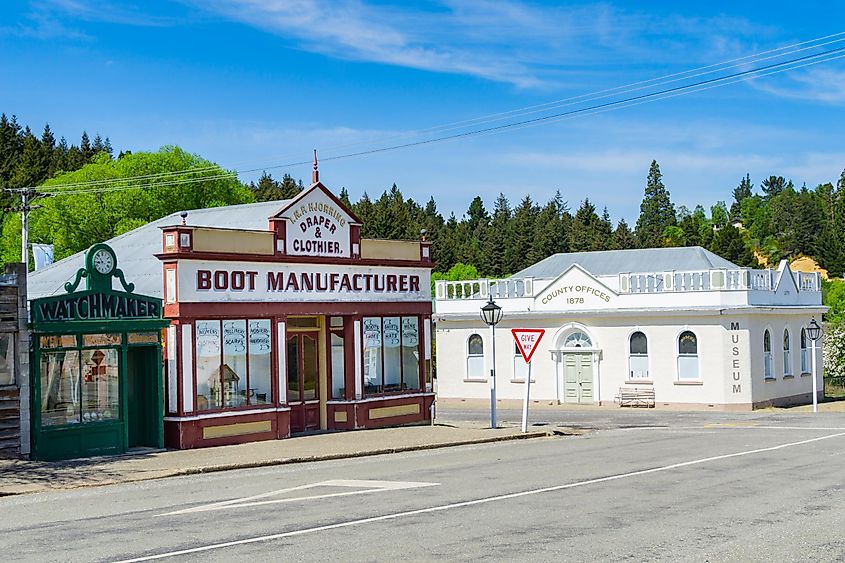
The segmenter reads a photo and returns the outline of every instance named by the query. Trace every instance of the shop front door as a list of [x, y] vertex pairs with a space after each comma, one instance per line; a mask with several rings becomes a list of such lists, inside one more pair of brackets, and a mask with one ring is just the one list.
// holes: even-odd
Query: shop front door
[[594, 402], [593, 395], [593, 385], [592, 354], [588, 353], [564, 353], [564, 403], [590, 403]]
[[302, 432], [307, 430], [319, 428], [320, 418], [320, 412], [318, 382], [318, 344], [319, 332], [300, 332], [287, 336], [287, 355], [288, 403], [291, 408], [291, 432]]
[[159, 410], [156, 402], [157, 364], [156, 366], [157, 350], [156, 346], [130, 347], [127, 353], [127, 376], [128, 410], [127, 414], [128, 432], [128, 447], [158, 447], [158, 420]]

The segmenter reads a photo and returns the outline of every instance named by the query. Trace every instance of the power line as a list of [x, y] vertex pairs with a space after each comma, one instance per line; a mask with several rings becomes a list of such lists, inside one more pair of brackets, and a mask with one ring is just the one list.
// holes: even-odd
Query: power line
[[[339, 160], [429, 144], [525, 127], [538, 124], [561, 120], [572, 116], [593, 114], [683, 95], [751, 79], [788, 71], [845, 57], [845, 47], [837, 48], [760, 67], [658, 91], [568, 111], [471, 131], [347, 154], [321, 158], [324, 161]], [[167, 183], [153, 184], [142, 186], [129, 186], [48, 192], [41, 192], [53, 195], [64, 195], [126, 190], [179, 184], [194, 183], [205, 179], [186, 179]], [[302, 161], [264, 168], [269, 169], [294, 166], [311, 163], [309, 161]], [[230, 173], [208, 178], [231, 177]]]
[[[403, 134], [389, 136], [377, 141], [351, 143], [327, 148], [327, 150], [372, 145], [394, 139], [409, 138], [430, 132], [455, 130], [470, 125], [478, 125], [498, 121], [519, 115], [528, 115], [551, 109], [584, 103], [680, 81], [742, 66], [749, 63], [772, 59], [844, 41], [845, 32], [836, 33], [733, 59], [667, 75], [559, 100], [436, 126]], [[129, 177], [52, 185], [47, 187], [51, 189], [116, 185], [131, 180], [151, 180], [168, 178], [183, 174], [197, 174], [205, 172], [217, 171], [221, 168], [215, 165], [205, 167]], [[232, 175], [311, 163], [309, 160], [291, 164], [277, 165], [233, 171]], [[766, 57], [774, 52], [779, 54]], [[363, 155], [368, 151], [358, 151]]]

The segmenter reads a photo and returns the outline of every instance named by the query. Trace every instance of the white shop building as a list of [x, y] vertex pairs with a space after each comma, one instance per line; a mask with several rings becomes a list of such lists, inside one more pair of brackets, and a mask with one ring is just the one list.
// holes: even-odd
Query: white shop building
[[[522, 399], [527, 368], [514, 344], [510, 328], [540, 328], [546, 331], [532, 360], [532, 399], [565, 403], [612, 404], [625, 388], [652, 390], [656, 406], [691, 406], [724, 409], [747, 409], [784, 404], [806, 403], [812, 401], [812, 342], [806, 329], [813, 318], [820, 322], [823, 311], [819, 273], [792, 272], [784, 260], [775, 271], [742, 268], [702, 248], [690, 247], [556, 254], [504, 280], [437, 281], [435, 308], [437, 364], [437, 393], [440, 398], [490, 399], [491, 334], [479, 311], [491, 296], [504, 314], [495, 331], [497, 398]], [[820, 340], [816, 354], [818, 393], [822, 392]]]

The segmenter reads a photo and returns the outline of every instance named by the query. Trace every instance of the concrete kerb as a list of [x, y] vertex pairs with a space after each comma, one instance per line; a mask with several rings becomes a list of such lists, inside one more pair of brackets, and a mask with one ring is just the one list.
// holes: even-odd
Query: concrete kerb
[[[580, 434], [579, 432], [560, 429], [545, 429], [521, 433], [516, 433], [496, 436], [383, 448], [373, 448], [359, 451], [241, 461], [232, 463], [176, 468], [154, 468], [145, 470], [141, 467], [128, 469], [122, 474], [115, 475], [96, 482], [69, 479], [64, 482], [58, 480], [49, 486], [25, 481], [6, 485], [0, 484], [0, 497], [60, 490], [69, 490], [161, 479], [173, 477], [196, 475], [242, 469], [248, 469], [293, 464], [357, 458], [406, 452], [428, 450], [469, 445]], [[132, 455], [118, 456], [125, 460], [132, 460]], [[103, 458], [112, 461], [116, 458]]]

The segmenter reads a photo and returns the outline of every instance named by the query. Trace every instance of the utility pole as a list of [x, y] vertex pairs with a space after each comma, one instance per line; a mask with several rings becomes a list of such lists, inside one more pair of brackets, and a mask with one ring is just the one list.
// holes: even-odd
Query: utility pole
[[37, 196], [34, 188], [7, 189], [2, 191], [19, 194], [21, 200], [20, 205], [16, 207], [6, 207], [5, 212], [20, 212], [22, 215], [22, 243], [21, 258], [28, 273], [28, 217], [30, 212], [41, 207], [40, 205], [31, 205], [31, 203]]

